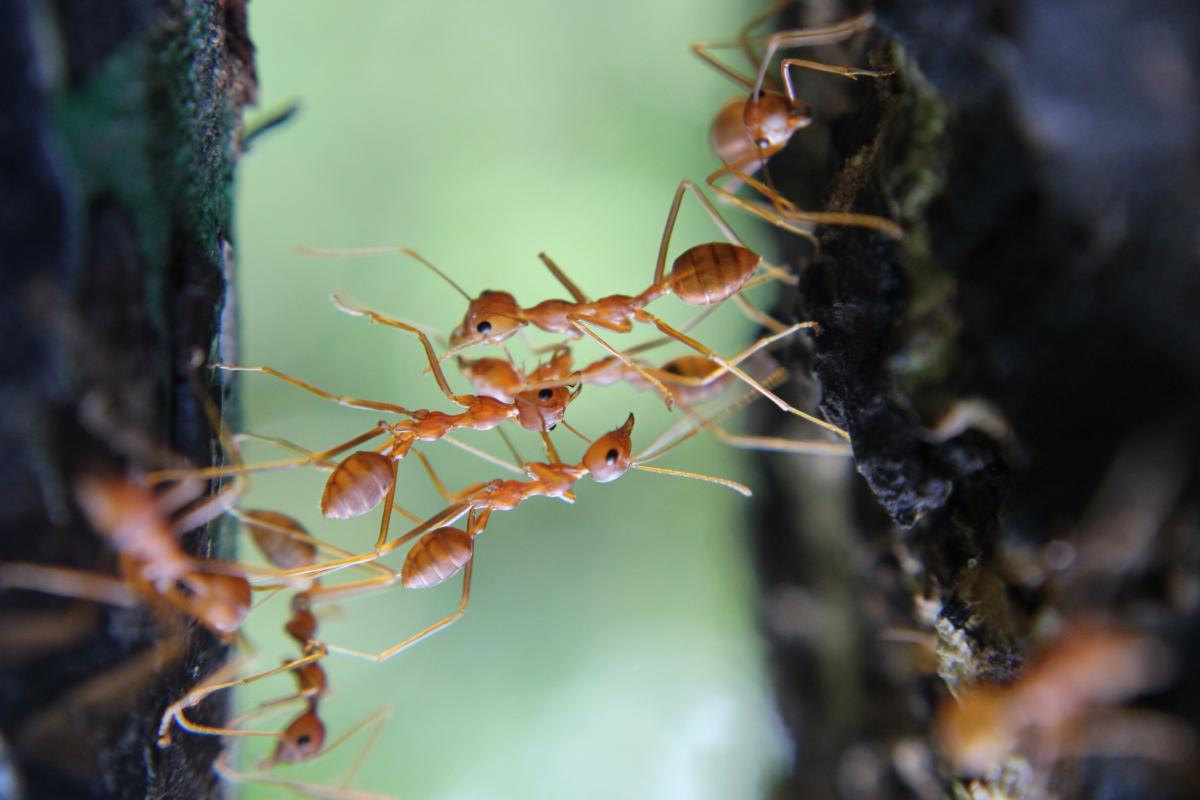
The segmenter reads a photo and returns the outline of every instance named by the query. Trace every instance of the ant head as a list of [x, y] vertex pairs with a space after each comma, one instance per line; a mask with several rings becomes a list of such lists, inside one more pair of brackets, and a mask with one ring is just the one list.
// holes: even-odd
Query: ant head
[[632, 465], [632, 446], [631, 435], [634, 424], [634, 417], [631, 413], [625, 423], [619, 428], [609, 432], [598, 438], [588, 449], [583, 458], [583, 464], [594, 481], [601, 483], [610, 482], [622, 476]]
[[190, 573], [186, 578], [186, 584], [191, 591], [188, 600], [189, 609], [201, 623], [220, 636], [229, 636], [239, 629], [251, 606], [252, 594], [249, 583], [244, 577], [217, 573], [197, 573]]
[[743, 111], [743, 121], [744, 131], [754, 145], [763, 150], [780, 148], [785, 145], [795, 131], [808, 126], [812, 120], [810, 110], [806, 104], [790, 101], [786, 95], [777, 92], [765, 91], [756, 97], [746, 99]]
[[518, 420], [523, 428], [535, 432], [552, 430], [565, 417], [565, 409], [578, 393], [565, 386], [545, 387], [517, 394], [514, 399], [518, 412]]
[[308, 710], [295, 719], [279, 736], [279, 740], [275, 750], [269, 761], [270, 764], [304, 762], [312, 759], [321, 753], [325, 737], [325, 727], [318, 717], [314, 705], [310, 703]]
[[451, 333], [450, 342], [452, 347], [469, 344], [486, 343], [494, 344], [504, 341], [516, 333], [525, 323], [521, 318], [520, 308], [515, 298], [507, 292], [488, 290], [470, 302], [462, 324]]

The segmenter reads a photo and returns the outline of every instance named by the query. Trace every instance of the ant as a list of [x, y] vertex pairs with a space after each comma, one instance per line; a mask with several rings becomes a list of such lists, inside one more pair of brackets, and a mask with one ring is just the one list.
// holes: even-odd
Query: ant
[[[1045, 764], [1056, 761], [1065, 742], [1086, 750], [1088, 714], [1165, 685], [1173, 670], [1173, 655], [1165, 644], [1152, 636], [1092, 621], [1072, 624], [1011, 684], [974, 686], [955, 700], [946, 700], [938, 709], [934, 728], [944, 753], [961, 774], [982, 776], [1000, 765], [1017, 751]], [[1157, 732], [1168, 730], [1176, 740], [1174, 749], [1157, 741], [1148, 756], [1161, 758], [1179, 750], [1179, 736], [1167, 720], [1146, 720], [1163, 723]], [[1196, 746], [1188, 734], [1183, 735], [1184, 749]], [[1120, 720], [1111, 713], [1113, 726], [1119, 726]]]
[[[634, 415], [630, 414], [624, 424], [591, 442], [579, 464], [533, 462], [524, 465], [530, 480], [495, 480], [471, 486], [455, 495], [448, 492], [427, 462], [423, 460], [441, 494], [452, 504], [395, 540], [379, 544], [373, 552], [286, 572], [290, 576], [327, 574], [381, 558], [420, 536], [408, 553], [398, 580], [407, 588], [425, 588], [437, 585], [463, 572], [463, 583], [457, 610], [384, 651], [373, 654], [322, 642], [327, 651], [377, 661], [387, 660], [449, 626], [465, 614], [469, 602], [475, 538], [485, 530], [494, 511], [510, 511], [532, 497], [542, 496], [572, 501], [572, 486], [586, 475], [600, 484], [614, 481], [633, 468], [720, 484], [748, 497], [752, 493], [744, 485], [722, 478], [651, 466], [646, 463], [670, 450], [678, 441], [660, 448], [650, 455], [631, 455]], [[378, 577], [311, 592], [314, 599], [330, 600], [380, 590], [397, 581]], [[466, 529], [451, 527], [466, 515]], [[387, 514], [380, 542], [386, 539]]]
[[[245, 481], [235, 481], [212, 496], [194, 503], [205, 490], [204, 483], [191, 478], [180, 481], [162, 494], [155, 494], [145, 482], [115, 475], [85, 474], [74, 482], [75, 499], [93, 529], [117, 551], [121, 578], [112, 578], [59, 567], [22, 563], [0, 564], [0, 587], [30, 589], [125, 606], [134, 605], [139, 595], [152, 603], [162, 602], [194, 618], [223, 639], [235, 635], [250, 608], [251, 588], [242, 565], [197, 560], [183, 552], [177, 540], [184, 533], [202, 527], [228, 511], [245, 490]], [[223, 440], [227, 439], [214, 405], [194, 374], [201, 358], [197, 352], [187, 374], [209, 420]]]
[[[897, 239], [904, 235], [898, 224], [875, 215], [849, 212], [815, 212], [799, 210], [773, 187], [766, 165], [767, 160], [784, 149], [796, 132], [807, 127], [813, 122], [809, 105], [798, 99], [792, 79], [791, 68], [803, 68], [839, 75], [854, 80], [860, 77], [882, 78], [892, 72], [836, 66], [804, 59], [784, 58], [779, 66], [784, 91], [764, 87], [772, 58], [780, 48], [809, 47], [840, 42], [874, 27], [874, 15], [868, 12], [826, 27], [780, 31], [767, 36], [764, 54], [759, 59], [750, 44], [750, 32], [796, 0], [777, 2], [743, 26], [735, 40], [693, 43], [692, 51], [707, 64], [749, 92], [747, 96], [734, 97], [721, 108], [710, 127], [710, 145], [724, 166], [707, 177], [706, 184], [724, 199], [775, 225], [819, 244], [811, 232], [790, 223], [801, 222], [871, 228]], [[710, 52], [719, 48], [740, 48], [755, 67], [755, 75], [746, 76]], [[772, 210], [734, 194], [743, 182], [772, 202]], [[761, 167], [764, 171], [765, 183], [752, 177]], [[723, 187], [720, 179], [730, 176], [733, 180]]]
[[[229, 750], [219, 757], [213, 767], [223, 779], [233, 782], [255, 782], [283, 786], [322, 796], [337, 798], [378, 797], [345, 789], [344, 784], [351, 779], [374, 742], [389, 711], [383, 707], [357, 723], [331, 744], [326, 745], [326, 728], [319, 714], [319, 705], [329, 692], [328, 678], [320, 662], [328, 653], [316, 642], [317, 620], [311, 610], [309, 592], [300, 592], [292, 597], [291, 616], [285, 625], [285, 632], [301, 646], [302, 655], [270, 670], [239, 679], [230, 679], [241, 666], [236, 661], [227, 664], [166, 709], [160, 722], [158, 746], [165, 747], [171, 743], [171, 729], [174, 723], [193, 734], [236, 737], [265, 737], [277, 740], [273, 752], [252, 772], [240, 772], [233, 767]], [[203, 725], [190, 720], [184, 712], [214, 693], [250, 684], [286, 672], [296, 679], [297, 689], [294, 693], [264, 703], [238, 716], [225, 727]], [[373, 728], [366, 745], [357, 757], [341, 787], [331, 788], [271, 777], [268, 771], [278, 765], [309, 762], [336, 749], [367, 727]], [[240, 726], [251, 719], [276, 708], [298, 702], [303, 703], [304, 709], [280, 731], [248, 730]], [[290, 518], [284, 518], [283, 528], [291, 527]]]
[[528, 430], [541, 433], [549, 453], [554, 449], [545, 433], [561, 422], [568, 404], [578, 396], [578, 388], [546, 387], [518, 394], [511, 403], [486, 396], [454, 394], [450, 388], [429, 339], [423, 331], [401, 321], [384, 317], [373, 311], [355, 308], [334, 294], [334, 305], [348, 314], [365, 317], [374, 322], [408, 331], [419, 337], [439, 387], [450, 401], [466, 409], [462, 413], [452, 414], [422, 409], [412, 410], [396, 404], [332, 394], [268, 366], [212, 365], [217, 370], [265, 373], [346, 407], [390, 412], [410, 417], [395, 424], [381, 421], [367, 431], [325, 451], [300, 458], [249, 465], [235, 465], [194, 470], [165, 470], [150, 474], [151, 480], [223, 476], [310, 465], [331, 458], [385, 434], [389, 439], [374, 450], [355, 451], [336, 465], [326, 483], [319, 507], [326, 518], [347, 519], [367, 513], [385, 500], [389, 507], [393, 504], [398, 465], [417, 441], [444, 440], [450, 432], [462, 428], [487, 431], [513, 419]]
[[[401, 252], [432, 269], [470, 302], [462, 323], [450, 336], [451, 349], [441, 358], [448, 358], [478, 344], [499, 344], [530, 324], [546, 332], [588, 337], [647, 379], [661, 395], [669, 408], [674, 404], [670, 391], [659, 378], [638, 365], [629, 355], [604, 341], [589, 325], [620, 333], [631, 332], [634, 322], [656, 325], [660, 332], [706, 356], [772, 401], [776, 406], [848, 439], [849, 435], [839, 427], [795, 408], [710, 348], [645, 310], [644, 306], [666, 294], [673, 294], [690, 305], [713, 306], [766, 279], [795, 283], [795, 277], [765, 261], [744, 244], [699, 188], [685, 178], [676, 189], [659, 249], [653, 283], [637, 296], [611, 295], [592, 302], [546, 254], [538, 256], [571, 295], [575, 301], [547, 300], [529, 308], [521, 308], [511, 293], [489, 289], [474, 299], [424, 257], [407, 247], [381, 247], [358, 250], [329, 250], [304, 247], [303, 252], [331, 256]], [[730, 241], [692, 246], [674, 260], [669, 276], [664, 277], [668, 247], [684, 194], [690, 190]], [[373, 321], [413, 331], [412, 326], [369, 312]], [[753, 278], [761, 266], [768, 274], [757, 280]], [[787, 327], [771, 319], [774, 329]]]
[[[639, 370], [632, 369], [616, 358], [609, 357], [573, 371], [570, 349], [562, 345], [553, 352], [549, 361], [527, 375], [523, 374], [508, 360], [488, 358], [471, 361], [458, 357], [460, 369], [478, 392], [502, 398], [513, 392], [551, 385], [567, 380], [604, 386], [623, 381], [640, 390], [651, 388]], [[734, 377], [716, 362], [699, 355], [686, 355], [671, 360], [656, 369], [642, 364], [669, 387], [676, 402], [692, 419], [698, 419], [692, 407], [716, 398], [730, 386]], [[735, 447], [802, 454], [849, 455], [851, 449], [846, 444], [815, 441], [798, 441], [777, 437], [744, 436], [730, 433], [711, 419], [700, 421], [700, 428], [707, 430], [724, 442]], [[795, 330], [817, 323], [801, 323], [780, 333], [764, 337], [730, 360], [734, 364], [741, 363]], [[786, 378], [786, 370], [778, 370], [760, 381], [770, 389]], [[626, 351], [627, 355], [660, 344], [662, 340], [655, 340]], [[721, 417], [728, 416], [744, 403], [746, 398], [719, 412]]]

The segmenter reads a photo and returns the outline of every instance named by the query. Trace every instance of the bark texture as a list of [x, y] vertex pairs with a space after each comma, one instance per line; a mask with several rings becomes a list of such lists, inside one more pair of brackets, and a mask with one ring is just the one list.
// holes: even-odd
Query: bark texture
[[[1200, 8], [1193, 3], [1002, 0], [880, 0], [872, 64], [896, 70], [887, 80], [828, 88], [834, 77], [805, 77], [801, 95], [836, 113], [803, 132], [771, 164], [771, 174], [799, 207], [875, 212], [902, 222], [907, 236], [897, 243], [862, 230], [826, 228], [820, 255], [805, 269], [794, 313], [822, 324], [809, 358], [827, 418], [851, 432], [858, 479], [846, 484], [820, 465], [773, 458], [768, 465], [775, 491], [756, 540], [782, 710], [796, 742], [796, 769], [777, 789], [777, 797], [1036, 797], [1043, 790], [1066, 797], [1191, 797], [1200, 792], [1191, 764], [1119, 749], [1039, 762], [1040, 752], [1021, 753], [1028, 776], [996, 775], [972, 784], [941, 757], [931, 734], [934, 709], [949, 693], [1021, 682], [1026, 666], [1082, 617], [1144, 632], [1166, 643], [1176, 662], [1171, 683], [1138, 699], [1137, 706], [1168, 711], [1179, 732], [1194, 731], [1200, 712], [1198, 599], [1200, 552], [1200, 321]], [[989, 407], [973, 426], [942, 441], [932, 432], [947, 412]], [[913, 628], [933, 635], [927, 647], [885, 641]]]
[[[7, 495], [0, 507], [0, 561], [33, 561], [115, 574], [114, 560], [74, 507], [70, 485], [82, 473], [152, 469], [170, 452], [208, 464], [213, 438], [183, 372], [192, 348], [232, 358], [233, 308], [227, 292], [232, 266], [232, 178], [239, 149], [240, 109], [254, 98], [255, 78], [242, 1], [233, 0], [107, 0], [100, 2], [9, 0], [0, 4], [0, 253], [5, 281], [0, 291], [0, 449], [0, 479]], [[181, 737], [177, 745], [161, 751], [154, 744], [161, 709], [224, 659], [224, 647], [204, 630], [147, 608], [114, 609], [26, 592], [0, 593], [0, 797], [212, 797], [218, 790], [209, 768], [219, 743], [210, 737]], [[184, 546], [196, 553], [214, 554], [218, 548], [208, 531], [188, 536]], [[205, 707], [200, 716], [220, 720], [223, 708]]]

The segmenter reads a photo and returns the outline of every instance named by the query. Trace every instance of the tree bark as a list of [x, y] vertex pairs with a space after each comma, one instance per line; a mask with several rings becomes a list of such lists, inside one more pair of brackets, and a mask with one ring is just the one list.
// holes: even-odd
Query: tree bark
[[[773, 489], [755, 539], [781, 708], [796, 743], [795, 770], [777, 789], [777, 797], [930, 797], [973, 789], [938, 756], [930, 718], [948, 691], [1021, 680], [1025, 665], [1072, 619], [1098, 617], [1167, 642], [1179, 662], [1171, 686], [1139, 704], [1177, 713], [1194, 732], [1200, 703], [1197, 519], [1200, 413], [1200, 191], [1200, 8], [1187, 2], [1113, 3], [1008, 0], [880, 1], [874, 66], [896, 70], [888, 80], [855, 83], [849, 112], [804, 131], [771, 165], [772, 176], [799, 207], [874, 212], [902, 222], [907, 235], [897, 243], [859, 229], [825, 228], [820, 253], [803, 272], [795, 315], [822, 324], [808, 361], [820, 385], [823, 414], [852, 434], [857, 481], [841, 484], [816, 464], [769, 459]], [[1047, 784], [1064, 797], [1195, 797], [1200, 787], [1188, 765], [1109, 755], [1054, 763]], [[995, 414], [943, 442], [930, 432], [963, 400], [984, 400]], [[917, 628], [934, 635], [929, 648], [884, 641], [897, 630]], [[1073, 552], [1074, 564], [1057, 571], [1044, 565], [1049, 552]], [[806, 81], [818, 105], [833, 77]], [[1035, 796], [1026, 785], [995, 796]], [[1104, 569], [1084, 569], [1088, 559], [1109, 559]]]
[[[214, 440], [184, 374], [192, 348], [233, 359], [234, 308], [229, 292], [232, 267], [232, 180], [240, 148], [240, 111], [255, 95], [253, 56], [240, 0], [112, 0], [105, 2], [5, 0], [0, 7], [0, 237], [5, 281], [0, 293], [0, 398], [1, 475], [7, 498], [0, 508], [0, 561], [34, 561], [114, 574], [114, 560], [72, 504], [70, 483], [85, 472], [151, 469], [165, 450], [208, 464]], [[167, 750], [154, 747], [162, 709], [223, 660], [226, 648], [203, 629], [142, 608], [114, 609], [26, 592], [0, 593], [0, 755], [0, 797], [214, 797], [218, 787], [209, 767], [220, 743], [213, 737], [181, 737]], [[220, 547], [208, 531], [186, 537], [185, 546], [194, 553], [214, 554]], [[198, 716], [218, 722], [224, 709], [212, 704]]]

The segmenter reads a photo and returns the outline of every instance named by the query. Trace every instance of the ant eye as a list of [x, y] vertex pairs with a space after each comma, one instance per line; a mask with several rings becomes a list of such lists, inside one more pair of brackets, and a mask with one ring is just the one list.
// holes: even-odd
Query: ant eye
[[546, 429], [549, 431], [553, 431], [557, 428], [557, 423], [551, 425]]
[[479, 323], [476, 327], [477, 331], [482, 334], [487, 334], [492, 328], [492, 324], [488, 321], [484, 320]]
[[613, 465], [617, 460], [619, 456], [619, 453], [617, 449], [614, 448], [609, 450], [606, 454], [606, 463], [609, 465]]
[[311, 742], [311, 737], [306, 734], [299, 736], [296, 743], [302, 747], [308, 746]]
[[538, 393], [538, 398], [543, 401], [548, 400], [553, 396], [553, 391], [549, 388], [542, 388]]

